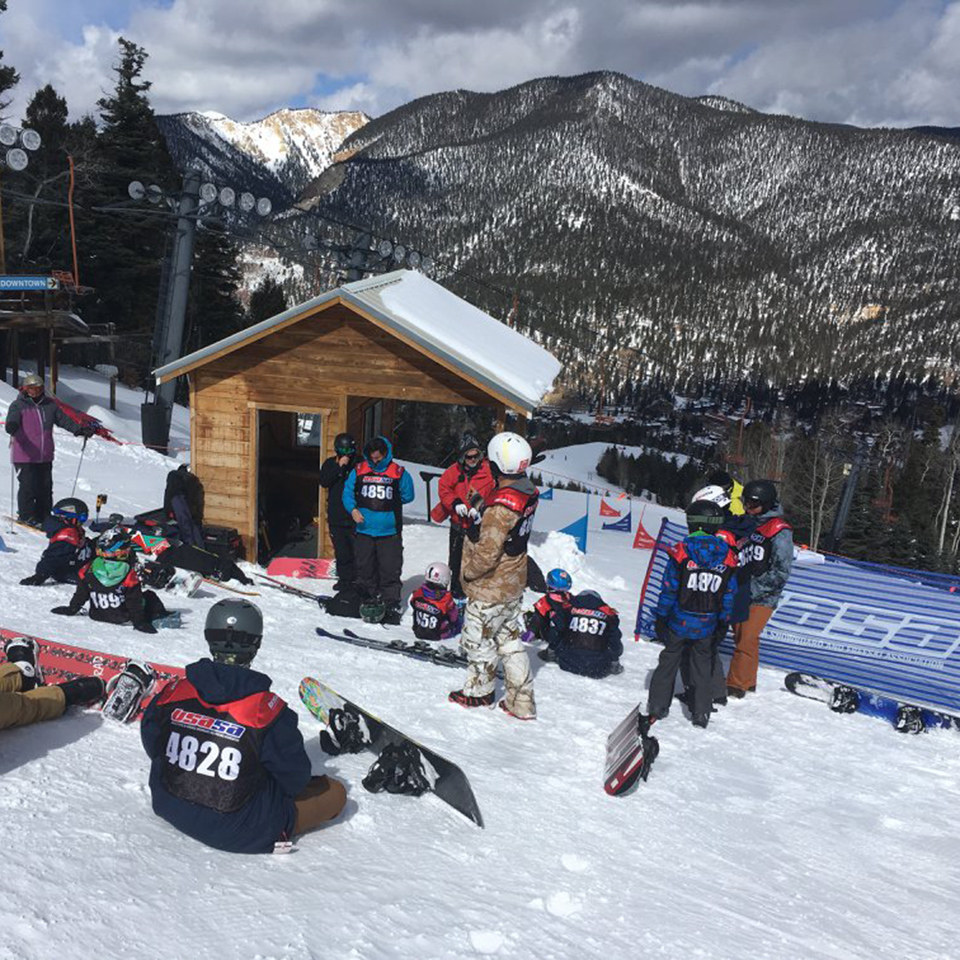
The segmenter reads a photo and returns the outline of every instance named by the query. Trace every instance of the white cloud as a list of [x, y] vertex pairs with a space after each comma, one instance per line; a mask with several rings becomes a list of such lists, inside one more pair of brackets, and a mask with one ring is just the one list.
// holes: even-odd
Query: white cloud
[[5, 59], [21, 70], [20, 108], [36, 88], [49, 80], [66, 96], [75, 116], [92, 109], [102, 91], [111, 87], [116, 36], [121, 33], [146, 47], [152, 100], [158, 111], [215, 110], [245, 120], [290, 103], [309, 102], [327, 109], [361, 109], [375, 116], [418, 96], [457, 87], [491, 92], [539, 76], [610, 68], [684, 94], [721, 93], [763, 110], [792, 113], [814, 119], [872, 124], [960, 123], [956, 102], [960, 65], [960, 0], [536, 0], [272, 0], [176, 0], [165, 6], [137, 5], [111, 17], [109, 0], [73, 0], [73, 21], [86, 4], [96, 3], [88, 26], [64, 40], [51, 35], [60, 0], [11, 0], [11, 10], [0, 18]]

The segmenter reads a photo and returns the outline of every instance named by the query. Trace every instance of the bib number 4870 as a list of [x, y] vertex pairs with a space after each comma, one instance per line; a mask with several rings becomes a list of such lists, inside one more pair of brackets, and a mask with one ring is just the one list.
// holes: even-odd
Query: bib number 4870
[[184, 735], [172, 730], [169, 737], [165, 751], [168, 761], [186, 771], [230, 781], [236, 780], [239, 774], [242, 754], [238, 748], [228, 746], [221, 749], [217, 743], [211, 740], [200, 740], [192, 735]]

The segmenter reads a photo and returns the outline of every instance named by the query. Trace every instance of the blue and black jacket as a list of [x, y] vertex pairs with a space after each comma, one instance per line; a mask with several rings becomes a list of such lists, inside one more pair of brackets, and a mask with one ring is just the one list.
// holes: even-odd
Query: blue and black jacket
[[386, 445], [387, 453], [379, 463], [375, 464], [365, 456], [350, 473], [344, 482], [342, 498], [343, 507], [349, 515], [358, 508], [365, 519], [356, 526], [356, 534], [374, 537], [388, 537], [399, 533], [402, 523], [402, 506], [412, 501], [415, 495], [413, 480], [408, 471], [394, 461], [392, 446], [388, 439], [380, 437]]

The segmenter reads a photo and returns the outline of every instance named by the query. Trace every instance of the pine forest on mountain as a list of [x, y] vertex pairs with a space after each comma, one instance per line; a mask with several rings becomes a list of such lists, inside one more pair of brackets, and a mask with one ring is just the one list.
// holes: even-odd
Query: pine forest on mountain
[[[711, 469], [724, 465], [742, 479], [761, 474], [781, 480], [785, 505], [801, 539], [823, 549], [852, 464], [859, 476], [841, 550], [854, 556], [952, 571], [958, 570], [960, 437], [955, 379], [960, 348], [960, 144], [953, 131], [867, 130], [762, 114], [721, 98], [686, 98], [610, 72], [536, 80], [495, 94], [449, 92], [421, 98], [380, 117], [287, 110], [249, 127], [215, 115], [155, 116], [143, 70], [147, 51], [120, 38], [112, 87], [91, 116], [70, 122], [65, 95], [48, 85], [34, 93], [23, 117], [9, 117], [9, 92], [18, 82], [15, 66], [0, 60], [0, 115], [40, 132], [44, 143], [23, 173], [3, 172], [7, 272], [37, 273], [69, 268], [72, 256], [66, 207], [66, 155], [75, 159], [79, 283], [95, 288], [76, 308], [87, 323], [114, 323], [123, 337], [116, 358], [128, 383], [148, 383], [155, 319], [175, 222], [168, 209], [129, 201], [128, 182], [156, 183], [174, 196], [186, 165], [196, 161], [215, 182], [270, 197], [275, 209], [271, 223], [252, 227], [228, 216], [205, 217], [197, 236], [184, 353], [216, 340], [338, 283], [339, 267], [326, 250], [301, 244], [305, 230], [348, 244], [383, 236], [432, 256], [437, 281], [542, 343], [565, 363], [560, 389], [531, 427], [557, 445], [598, 439], [647, 447], [639, 460], [609, 450], [599, 465], [602, 477], [679, 506]], [[486, 413], [408, 405], [399, 412], [398, 454], [439, 463], [462, 429], [488, 429]], [[573, 408], [616, 415], [594, 425], [566, 415]], [[105, 358], [79, 346], [63, 360], [94, 363]], [[685, 468], [668, 459], [675, 452], [694, 458]]]

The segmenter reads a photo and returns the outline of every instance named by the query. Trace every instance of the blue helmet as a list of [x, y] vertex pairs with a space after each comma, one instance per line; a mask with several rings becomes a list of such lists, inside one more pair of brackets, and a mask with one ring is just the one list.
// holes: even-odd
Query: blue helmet
[[572, 579], [569, 573], [561, 568], [554, 568], [547, 573], [546, 583], [549, 590], [568, 591], [572, 588]]

